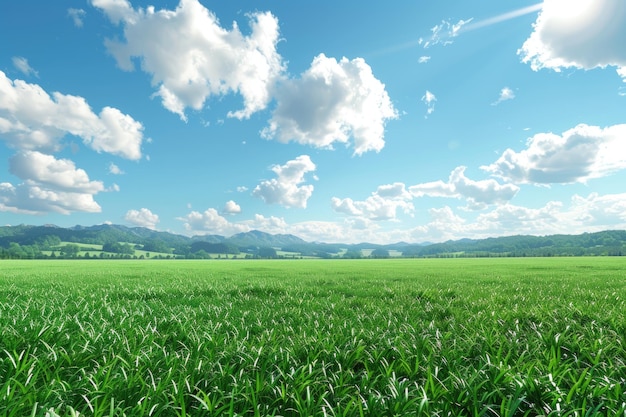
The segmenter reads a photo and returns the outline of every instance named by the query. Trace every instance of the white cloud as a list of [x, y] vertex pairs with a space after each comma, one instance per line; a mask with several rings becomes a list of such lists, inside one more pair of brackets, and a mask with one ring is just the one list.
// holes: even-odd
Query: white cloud
[[355, 201], [350, 198], [340, 199], [334, 196], [331, 201], [332, 208], [336, 211], [349, 215], [378, 221], [383, 220], [395, 220], [397, 217], [397, 210], [402, 209], [406, 215], [414, 212], [414, 207], [412, 203], [403, 200], [395, 199], [386, 199], [378, 195], [374, 194], [362, 201]]
[[626, 228], [626, 193], [618, 194], [600, 195], [597, 193], [592, 193], [586, 197], [575, 195], [571, 201], [571, 220], [577, 223], [577, 229], [581, 231], [581, 227], [590, 228], [597, 231], [609, 229], [622, 229]]
[[243, 193], [241, 192], [245, 192], [249, 189], [245, 186], [239, 186], [236, 188], [237, 192]]
[[222, 211], [223, 213], [228, 214], [236, 214], [241, 213], [241, 208], [235, 201], [231, 200], [225, 204], [225, 205]]
[[307, 202], [314, 190], [314, 185], [300, 185], [305, 181], [304, 177], [306, 173], [315, 171], [316, 167], [308, 155], [302, 155], [281, 166], [276, 165], [271, 168], [273, 172], [277, 175], [277, 178], [263, 181], [255, 187], [252, 193], [254, 196], [262, 198], [267, 204], [280, 204], [286, 207], [306, 208]]
[[31, 67], [26, 58], [22, 57], [17, 57], [17, 56], [12, 58], [13, 65], [26, 76], [33, 75], [37, 77], [38, 77], [38, 72]]
[[105, 189], [101, 181], [90, 181], [86, 172], [82, 169], [77, 169], [73, 161], [66, 159], [55, 159], [53, 156], [34, 151], [23, 151], [13, 156], [10, 160], [10, 172], [23, 180], [34, 182], [40, 185], [51, 188], [55, 190], [93, 194], [97, 193]]
[[115, 164], [111, 162], [109, 165], [108, 169], [110, 174], [116, 175], [120, 175], [124, 174], [124, 171], [123, 171]]
[[118, 24], [121, 22], [134, 22], [138, 18], [138, 14], [132, 7], [129, 1], [125, 0], [92, 0], [91, 2], [93, 6], [102, 9], [113, 23]]
[[100, 212], [101, 208], [94, 200], [92, 194], [87, 193], [60, 191], [43, 187], [32, 181], [27, 181], [16, 186], [9, 183], [0, 183], [0, 211], [29, 214], [44, 214], [50, 212], [65, 214], [78, 211], [83, 212]]
[[267, 139], [276, 138], [282, 142], [292, 141], [321, 148], [331, 148], [335, 142], [347, 144], [351, 136], [355, 154], [359, 155], [370, 150], [379, 151], [384, 147], [384, 132], [386, 120], [398, 118], [397, 112], [393, 106], [385, 89], [385, 85], [375, 78], [369, 65], [361, 58], [350, 60], [344, 57], [339, 62], [320, 53], [313, 61], [309, 69], [298, 79], [286, 80], [279, 84], [275, 95], [278, 103], [268, 126], [261, 133]]
[[466, 20], [460, 20], [455, 24], [445, 20], [431, 28], [431, 35], [428, 40], [422, 42], [423, 48], [428, 48], [432, 46], [442, 44], [440, 45], [446, 46], [453, 43], [453, 38], [457, 37], [464, 25], [469, 23], [474, 19], [470, 19]]
[[126, 221], [136, 226], [143, 227], [151, 229], [155, 229], [156, 225], [159, 221], [159, 216], [152, 213], [149, 209], [145, 208], [141, 208], [140, 210], [129, 210], [126, 214], [124, 218]]
[[115, 58], [120, 68], [131, 71], [134, 67], [132, 58], [140, 57], [142, 71], [152, 75], [152, 84], [158, 87], [155, 95], [161, 97], [163, 106], [186, 121], [185, 108], [200, 110], [209, 97], [224, 95], [231, 92], [242, 94], [245, 108], [228, 114], [229, 117], [248, 118], [251, 114], [265, 108], [271, 99], [270, 91], [275, 80], [284, 70], [282, 59], [276, 50], [279, 34], [278, 20], [270, 13], [255, 13], [250, 15], [251, 34], [245, 37], [234, 22], [231, 30], [221, 27], [217, 17], [197, 0], [181, 0], [176, 10], [156, 10], [152, 6], [145, 9], [134, 9], [126, 0], [92, 0], [93, 5], [103, 10], [114, 23], [123, 22], [125, 43], [107, 39], [106, 47]]
[[565, 68], [591, 69], [612, 66], [617, 68], [619, 75], [626, 80], [626, 50], [623, 46], [626, 38], [626, 3], [622, 0], [545, 0], [542, 10], [533, 26], [534, 30], [518, 52], [524, 63], [529, 63], [533, 70], [548, 68], [558, 71]]
[[423, 64], [429, 62], [431, 58], [430, 56], [422, 56], [418, 59], [418, 63]]
[[345, 198], [341, 199], [334, 196], [331, 200], [331, 206], [335, 211], [359, 218], [378, 221], [383, 220], [396, 220], [398, 208], [406, 214], [412, 215], [415, 206], [410, 202], [412, 195], [405, 189], [405, 185], [401, 183], [395, 183], [378, 187], [377, 191], [362, 201], [355, 201], [350, 198]]
[[379, 186], [376, 191], [375, 194], [381, 197], [386, 198], [395, 199], [410, 200], [412, 197], [410, 192], [406, 190], [405, 184], [398, 182], [384, 185]]
[[0, 70], [0, 134], [10, 147], [26, 150], [39, 150], [54, 151], [60, 148], [59, 140], [68, 133], [80, 137], [86, 145], [99, 152], [103, 151], [129, 159], [139, 159], [141, 155], [142, 132], [143, 126], [132, 118], [111, 107], [104, 107], [98, 116], [93, 112], [83, 97], [66, 95], [56, 92], [51, 97], [39, 85], [27, 83], [21, 80], [11, 80]]
[[434, 112], [435, 108], [435, 103], [437, 100], [435, 95], [431, 92], [427, 90], [426, 91], [424, 95], [421, 99], [422, 102], [426, 104], [427, 108], [427, 113], [426, 117]]
[[513, 182], [543, 184], [585, 182], [590, 179], [603, 177], [615, 172], [626, 168], [626, 124], [612, 126], [603, 128], [581, 124], [559, 135], [548, 133], [539, 133], [528, 139], [526, 149], [518, 153], [508, 148], [497, 161], [490, 165], [480, 168], [495, 175]]
[[40, 214], [51, 212], [66, 214], [77, 211], [88, 212], [101, 212], [101, 207], [92, 199], [95, 194], [105, 191], [118, 191], [118, 187], [114, 185], [109, 189], [105, 189], [103, 183], [99, 181], [91, 181], [84, 170], [76, 168], [74, 162], [66, 159], [57, 159], [52, 156], [33, 151], [24, 151], [15, 155], [9, 160], [10, 172], [25, 181], [17, 186], [4, 182], [0, 188], [0, 211], [7, 211], [32, 214]]
[[193, 211], [183, 217], [177, 219], [184, 222], [184, 226], [187, 231], [193, 234], [216, 234], [229, 236], [237, 233], [251, 231], [250, 227], [244, 224], [232, 223], [219, 214], [217, 210], [213, 208], [210, 208], [201, 213], [196, 211]]
[[68, 15], [73, 21], [74, 25], [77, 27], [83, 27], [83, 19], [86, 14], [85, 10], [82, 9], [70, 8], [67, 11]]
[[515, 94], [513, 90], [512, 91], [509, 87], [505, 87], [501, 89], [501, 90], [499, 98], [494, 102], [491, 104], [495, 106], [505, 101], [514, 99], [515, 98]]
[[433, 197], [465, 198], [468, 202], [470, 209], [483, 209], [488, 205], [505, 203], [514, 197], [520, 188], [512, 184], [501, 184], [492, 179], [477, 181], [471, 180], [465, 176], [466, 167], [461, 166], [454, 169], [451, 173], [447, 182], [439, 181], [427, 183], [419, 184], [409, 187], [409, 191], [416, 197], [422, 197], [426, 196]]

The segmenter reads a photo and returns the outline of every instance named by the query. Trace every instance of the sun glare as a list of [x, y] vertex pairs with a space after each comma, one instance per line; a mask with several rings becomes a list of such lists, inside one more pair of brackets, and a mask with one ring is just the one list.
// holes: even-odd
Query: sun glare
[[587, 19], [592, 15], [597, 14], [603, 3], [595, 0], [546, 0], [544, 4], [544, 10], [547, 12], [551, 12], [550, 15], [557, 16], [564, 21], [570, 22], [578, 21], [582, 19]]

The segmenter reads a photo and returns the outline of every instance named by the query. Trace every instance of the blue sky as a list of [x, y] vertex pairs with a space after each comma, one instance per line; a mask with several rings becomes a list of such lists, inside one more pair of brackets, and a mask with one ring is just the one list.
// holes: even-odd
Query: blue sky
[[417, 242], [523, 234], [577, 233], [626, 228], [626, 4], [621, 0], [482, 1], [434, 0], [383, 2], [161, 1], [155, 7], [143, 0], [70, 0], [62, 2], [24, 0], [0, 5], [0, 224], [92, 225], [110, 222], [190, 235], [211, 234], [230, 235], [251, 230], [294, 234], [312, 242]]

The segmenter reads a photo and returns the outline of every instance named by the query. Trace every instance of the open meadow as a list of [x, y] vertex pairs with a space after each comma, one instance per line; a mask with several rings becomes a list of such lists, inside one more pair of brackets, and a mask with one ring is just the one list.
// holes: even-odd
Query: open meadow
[[273, 416], [626, 416], [626, 261], [620, 257], [587, 257], [581, 258], [417, 259], [358, 260], [86, 261], [0, 261], [0, 416]]

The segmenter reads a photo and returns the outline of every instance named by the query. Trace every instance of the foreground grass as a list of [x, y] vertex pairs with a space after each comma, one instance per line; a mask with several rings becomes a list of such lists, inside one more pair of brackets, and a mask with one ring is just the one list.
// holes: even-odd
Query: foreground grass
[[563, 259], [512, 259], [276, 261], [0, 261], [0, 416], [314, 416], [537, 416], [626, 416], [626, 265], [621, 258], [571, 258]]

